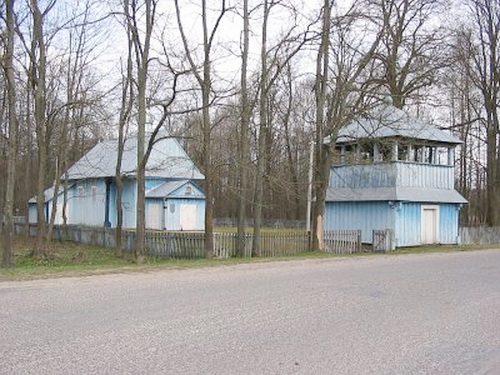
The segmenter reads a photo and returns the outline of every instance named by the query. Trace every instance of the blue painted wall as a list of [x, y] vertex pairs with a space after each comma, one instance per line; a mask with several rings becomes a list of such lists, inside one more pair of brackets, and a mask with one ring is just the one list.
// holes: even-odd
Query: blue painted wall
[[369, 164], [345, 165], [333, 166], [330, 173], [329, 186], [336, 188], [367, 188], [397, 186], [408, 187], [454, 189], [454, 167], [445, 165], [433, 165], [399, 161], [397, 162], [389, 162]]
[[[169, 196], [170, 197], [183, 198], [189, 199], [190, 197], [197, 198], [204, 198], [205, 196], [203, 191], [198, 187], [192, 183], [187, 183], [187, 184], [173, 191]], [[187, 185], [191, 187], [191, 194], [187, 195], [185, 194]]]
[[372, 243], [372, 230], [377, 229], [393, 229], [395, 238], [395, 246], [414, 246], [422, 244], [422, 205], [434, 205], [439, 207], [439, 235], [438, 242], [442, 244], [458, 244], [458, 220], [460, 204], [442, 204], [411, 202], [401, 202], [391, 205], [387, 202], [327, 202], [325, 209], [325, 230], [353, 230], [360, 229], [362, 233], [362, 242], [367, 243]]
[[172, 198], [165, 200], [165, 218], [164, 222], [167, 230], [181, 230], [180, 221], [180, 205], [196, 205], [196, 217], [195, 230], [204, 230], [205, 199], [192, 199]]
[[406, 202], [400, 202], [396, 204], [396, 216], [394, 232], [395, 234], [395, 246], [410, 246], [419, 245], [421, 242], [421, 217], [422, 203]]
[[455, 244], [459, 243], [459, 227], [458, 229], [460, 205], [456, 204], [440, 204], [440, 243], [445, 244]]
[[372, 243], [372, 231], [375, 229], [383, 229], [394, 228], [395, 210], [386, 202], [327, 202], [325, 210], [325, 221], [324, 226], [325, 230], [362, 230], [362, 242], [368, 243]]
[[93, 226], [103, 226], [104, 224], [105, 213], [106, 185], [104, 179], [90, 179], [77, 182], [73, 190], [73, 193], [69, 200], [70, 219], [69, 224], [79, 224]]
[[[106, 200], [106, 184], [105, 179], [88, 179], [75, 182], [68, 192], [67, 212], [68, 216], [68, 224], [85, 225], [103, 227], [105, 222]], [[166, 201], [162, 198], [146, 198], [146, 215], [151, 207], [155, 206], [155, 216], [158, 212], [162, 228], [154, 228], [163, 230], [165, 226], [169, 230], [181, 230], [180, 219], [180, 205], [187, 205], [195, 206], [195, 220], [191, 223], [194, 230], [204, 230], [205, 199], [203, 191], [193, 184], [189, 184], [192, 186], [191, 194], [186, 195], [185, 185], [170, 194]], [[137, 183], [135, 179], [124, 179], [122, 200], [123, 214], [123, 227], [133, 229], [136, 225], [136, 195]], [[112, 227], [116, 227], [117, 220], [116, 203], [116, 186], [113, 181], [110, 186], [109, 197], [109, 220]], [[29, 223], [37, 223], [36, 204], [30, 202], [28, 212]], [[56, 224], [62, 224], [62, 212], [63, 194], [61, 193], [58, 200], [59, 206], [56, 219]], [[165, 181], [165, 179], [149, 179], [150, 186], [157, 186]], [[46, 207], [46, 215], [50, 215], [51, 202], [47, 202]]]
[[153, 179], [149, 178], [145, 180], [145, 187], [146, 191], [154, 188], [160, 185], [165, 182], [165, 179], [161, 178], [155, 178]]

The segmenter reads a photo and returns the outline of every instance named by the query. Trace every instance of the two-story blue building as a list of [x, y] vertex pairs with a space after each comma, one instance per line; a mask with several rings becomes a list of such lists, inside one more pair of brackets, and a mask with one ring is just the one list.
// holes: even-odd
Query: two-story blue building
[[412, 118], [405, 112], [392, 106], [392, 102], [388, 99], [384, 106], [371, 117], [357, 120], [340, 130], [336, 143], [337, 156], [331, 168], [325, 211], [325, 230], [361, 230], [363, 243], [372, 243], [374, 230], [391, 229], [393, 236], [394, 247], [428, 244], [455, 244], [459, 242], [458, 229], [460, 207], [467, 202], [454, 188], [454, 151], [456, 146], [462, 143], [458, 138], [425, 122]]

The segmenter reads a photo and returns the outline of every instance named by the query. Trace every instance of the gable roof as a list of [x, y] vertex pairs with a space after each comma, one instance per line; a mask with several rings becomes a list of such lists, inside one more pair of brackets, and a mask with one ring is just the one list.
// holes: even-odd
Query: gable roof
[[411, 117], [408, 113], [389, 104], [385, 104], [381, 109], [369, 117], [359, 119], [347, 125], [340, 130], [338, 135], [337, 142], [339, 144], [352, 142], [357, 139], [378, 138], [392, 138], [397, 137], [421, 140], [426, 140], [441, 143], [454, 145], [464, 143], [450, 133], [440, 129], [429, 123]]
[[[55, 191], [55, 186], [51, 186], [53, 187], [50, 187], [44, 191], [44, 201], [45, 203], [49, 202], [53, 199]], [[58, 190], [58, 194], [57, 195], [59, 196], [64, 193], [64, 187], [65, 186], [61, 185]], [[35, 194], [35, 196], [29, 199], [28, 203], [36, 203], [37, 201], [37, 197]], [[73, 183], [72, 185], [68, 186], [68, 190], [72, 189], [74, 185]]]
[[[168, 196], [183, 186], [188, 184], [193, 185], [195, 189], [202, 193], [201, 189], [187, 180], [177, 180], [173, 181], [167, 181], [152, 189], [146, 192], [146, 198], [163, 198]], [[206, 196], [204, 195], [194, 195], [188, 197], [192, 198], [203, 198]]]
[[[185, 179], [193, 179], [200, 180], [205, 179], [203, 175], [194, 164], [177, 140], [173, 138], [161, 138], [154, 145], [146, 166], [146, 176], [151, 177]], [[70, 168], [67, 173], [69, 180], [74, 180], [90, 178], [102, 178], [115, 176], [116, 163], [118, 151], [118, 139], [100, 142], [96, 145], [85, 155]], [[121, 169], [123, 174], [132, 177], [136, 175], [137, 159], [137, 137], [130, 137], [125, 142]]]

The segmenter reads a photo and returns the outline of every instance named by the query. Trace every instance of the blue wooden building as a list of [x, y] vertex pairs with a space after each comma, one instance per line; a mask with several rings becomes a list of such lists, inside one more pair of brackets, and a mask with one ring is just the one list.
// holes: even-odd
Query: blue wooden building
[[392, 231], [394, 247], [428, 244], [455, 244], [459, 242], [458, 231], [459, 213], [461, 206], [467, 202], [454, 188], [454, 149], [462, 142], [452, 135], [429, 124], [413, 118], [403, 111], [395, 108], [388, 99], [383, 107], [371, 116], [354, 121], [341, 130], [336, 141], [336, 157], [330, 171], [329, 187], [327, 192], [324, 230], [361, 230], [363, 243], [373, 243], [373, 231], [388, 229]]
[[[183, 149], [177, 140], [170, 138], [164, 138], [155, 142], [146, 167], [146, 228], [161, 230], [204, 230], [205, 194], [198, 185], [204, 177]], [[67, 224], [74, 224], [96, 226], [116, 227], [116, 189], [115, 174], [117, 155], [117, 140], [101, 141], [69, 169], [65, 175], [67, 191], [61, 186], [58, 193], [55, 224], [63, 224], [63, 203], [66, 198], [66, 210]], [[124, 215], [123, 228], [136, 228], [137, 183], [136, 176], [137, 154], [137, 138], [128, 138], [125, 143], [122, 165], [123, 185], [122, 205]], [[54, 188], [45, 190], [45, 214], [47, 222], [50, 217], [54, 195]], [[29, 223], [36, 223], [36, 201], [33, 197], [29, 203]]]

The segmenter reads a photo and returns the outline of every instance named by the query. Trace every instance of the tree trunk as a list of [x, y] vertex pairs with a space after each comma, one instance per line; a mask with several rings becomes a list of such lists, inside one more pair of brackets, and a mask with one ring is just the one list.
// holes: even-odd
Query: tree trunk
[[249, 21], [248, 0], [243, 0], [243, 48], [242, 59], [241, 82], [241, 123], [239, 145], [239, 173], [238, 230], [238, 239], [237, 252], [238, 256], [245, 256], [246, 240], [245, 226], [248, 195], [248, 169], [250, 165], [249, 142], [248, 136], [249, 132], [251, 111], [248, 95], [247, 80], [247, 73], [249, 46]]
[[212, 259], [214, 254], [213, 231], [213, 206], [214, 202], [213, 185], [213, 171], [211, 147], [211, 130], [210, 107], [211, 77], [210, 51], [211, 47], [209, 43], [209, 35], [207, 25], [206, 0], [202, 0], [202, 15], [204, 42], [203, 80], [201, 84], [203, 112], [203, 152], [204, 158], [206, 203], [205, 216], [205, 251], [207, 258]]
[[129, 0], [125, 0], [124, 5], [128, 32], [131, 32], [134, 49], [136, 57], [137, 75], [137, 103], [138, 109], [137, 152], [137, 164], [136, 179], [137, 183], [136, 196], [136, 228], [135, 257], [136, 263], [144, 263], [145, 241], [145, 175], [147, 160], [145, 149], [145, 142], [146, 114], [147, 108], [146, 97], [150, 44], [155, 16], [155, 3], [151, 0], [144, 0], [145, 6], [144, 14], [145, 22], [144, 41], [140, 40], [137, 24], [140, 20], [137, 19], [138, 13], [137, 3], [133, 2], [131, 11]]
[[46, 226], [44, 189], [45, 191], [45, 178], [47, 171], [47, 155], [46, 132], [46, 65], [46, 50], [43, 29], [43, 16], [38, 6], [38, 0], [30, 0], [31, 10], [33, 14], [33, 36], [31, 54], [31, 75], [30, 79], [34, 93], [35, 111], [34, 115], [36, 127], [38, 154], [38, 173], [37, 194], [36, 198], [37, 206], [37, 234], [35, 242], [34, 253], [35, 256], [42, 256], [46, 254], [45, 232]]
[[313, 205], [312, 222], [312, 251], [324, 251], [323, 234], [323, 222], [326, 191], [325, 183], [327, 184], [329, 168], [329, 162], [328, 153], [325, 154], [324, 145], [324, 116], [326, 97], [326, 89], [328, 81], [328, 58], [330, 39], [331, 7], [330, 0], [325, 0], [323, 7], [323, 21], [321, 39], [321, 43], [318, 52], [316, 64], [315, 98], [316, 104], [316, 128], [315, 151], [314, 188], [315, 201]]
[[268, 1], [265, 0], [263, 6], [264, 15], [263, 16], [261, 47], [261, 68], [260, 87], [259, 110], [259, 118], [258, 155], [255, 193], [254, 208], [254, 231], [253, 235], [252, 256], [260, 256], [260, 241], [262, 222], [262, 218], [264, 187], [264, 183], [266, 168], [266, 156], [267, 125], [267, 119], [268, 115], [267, 110], [268, 81], [267, 60], [267, 28], [269, 13], [269, 8]]
[[14, 231], [13, 225], [14, 197], [16, 173], [16, 159], [17, 137], [18, 127], [16, 113], [16, 94], [13, 63], [15, 26], [14, 21], [14, 0], [6, 0], [7, 34], [7, 42], [5, 54], [4, 67], [7, 87], [9, 135], [7, 157], [7, 172], [6, 191], [3, 214], [3, 251], [2, 266], [6, 268], [13, 266], [13, 244], [12, 240]]

